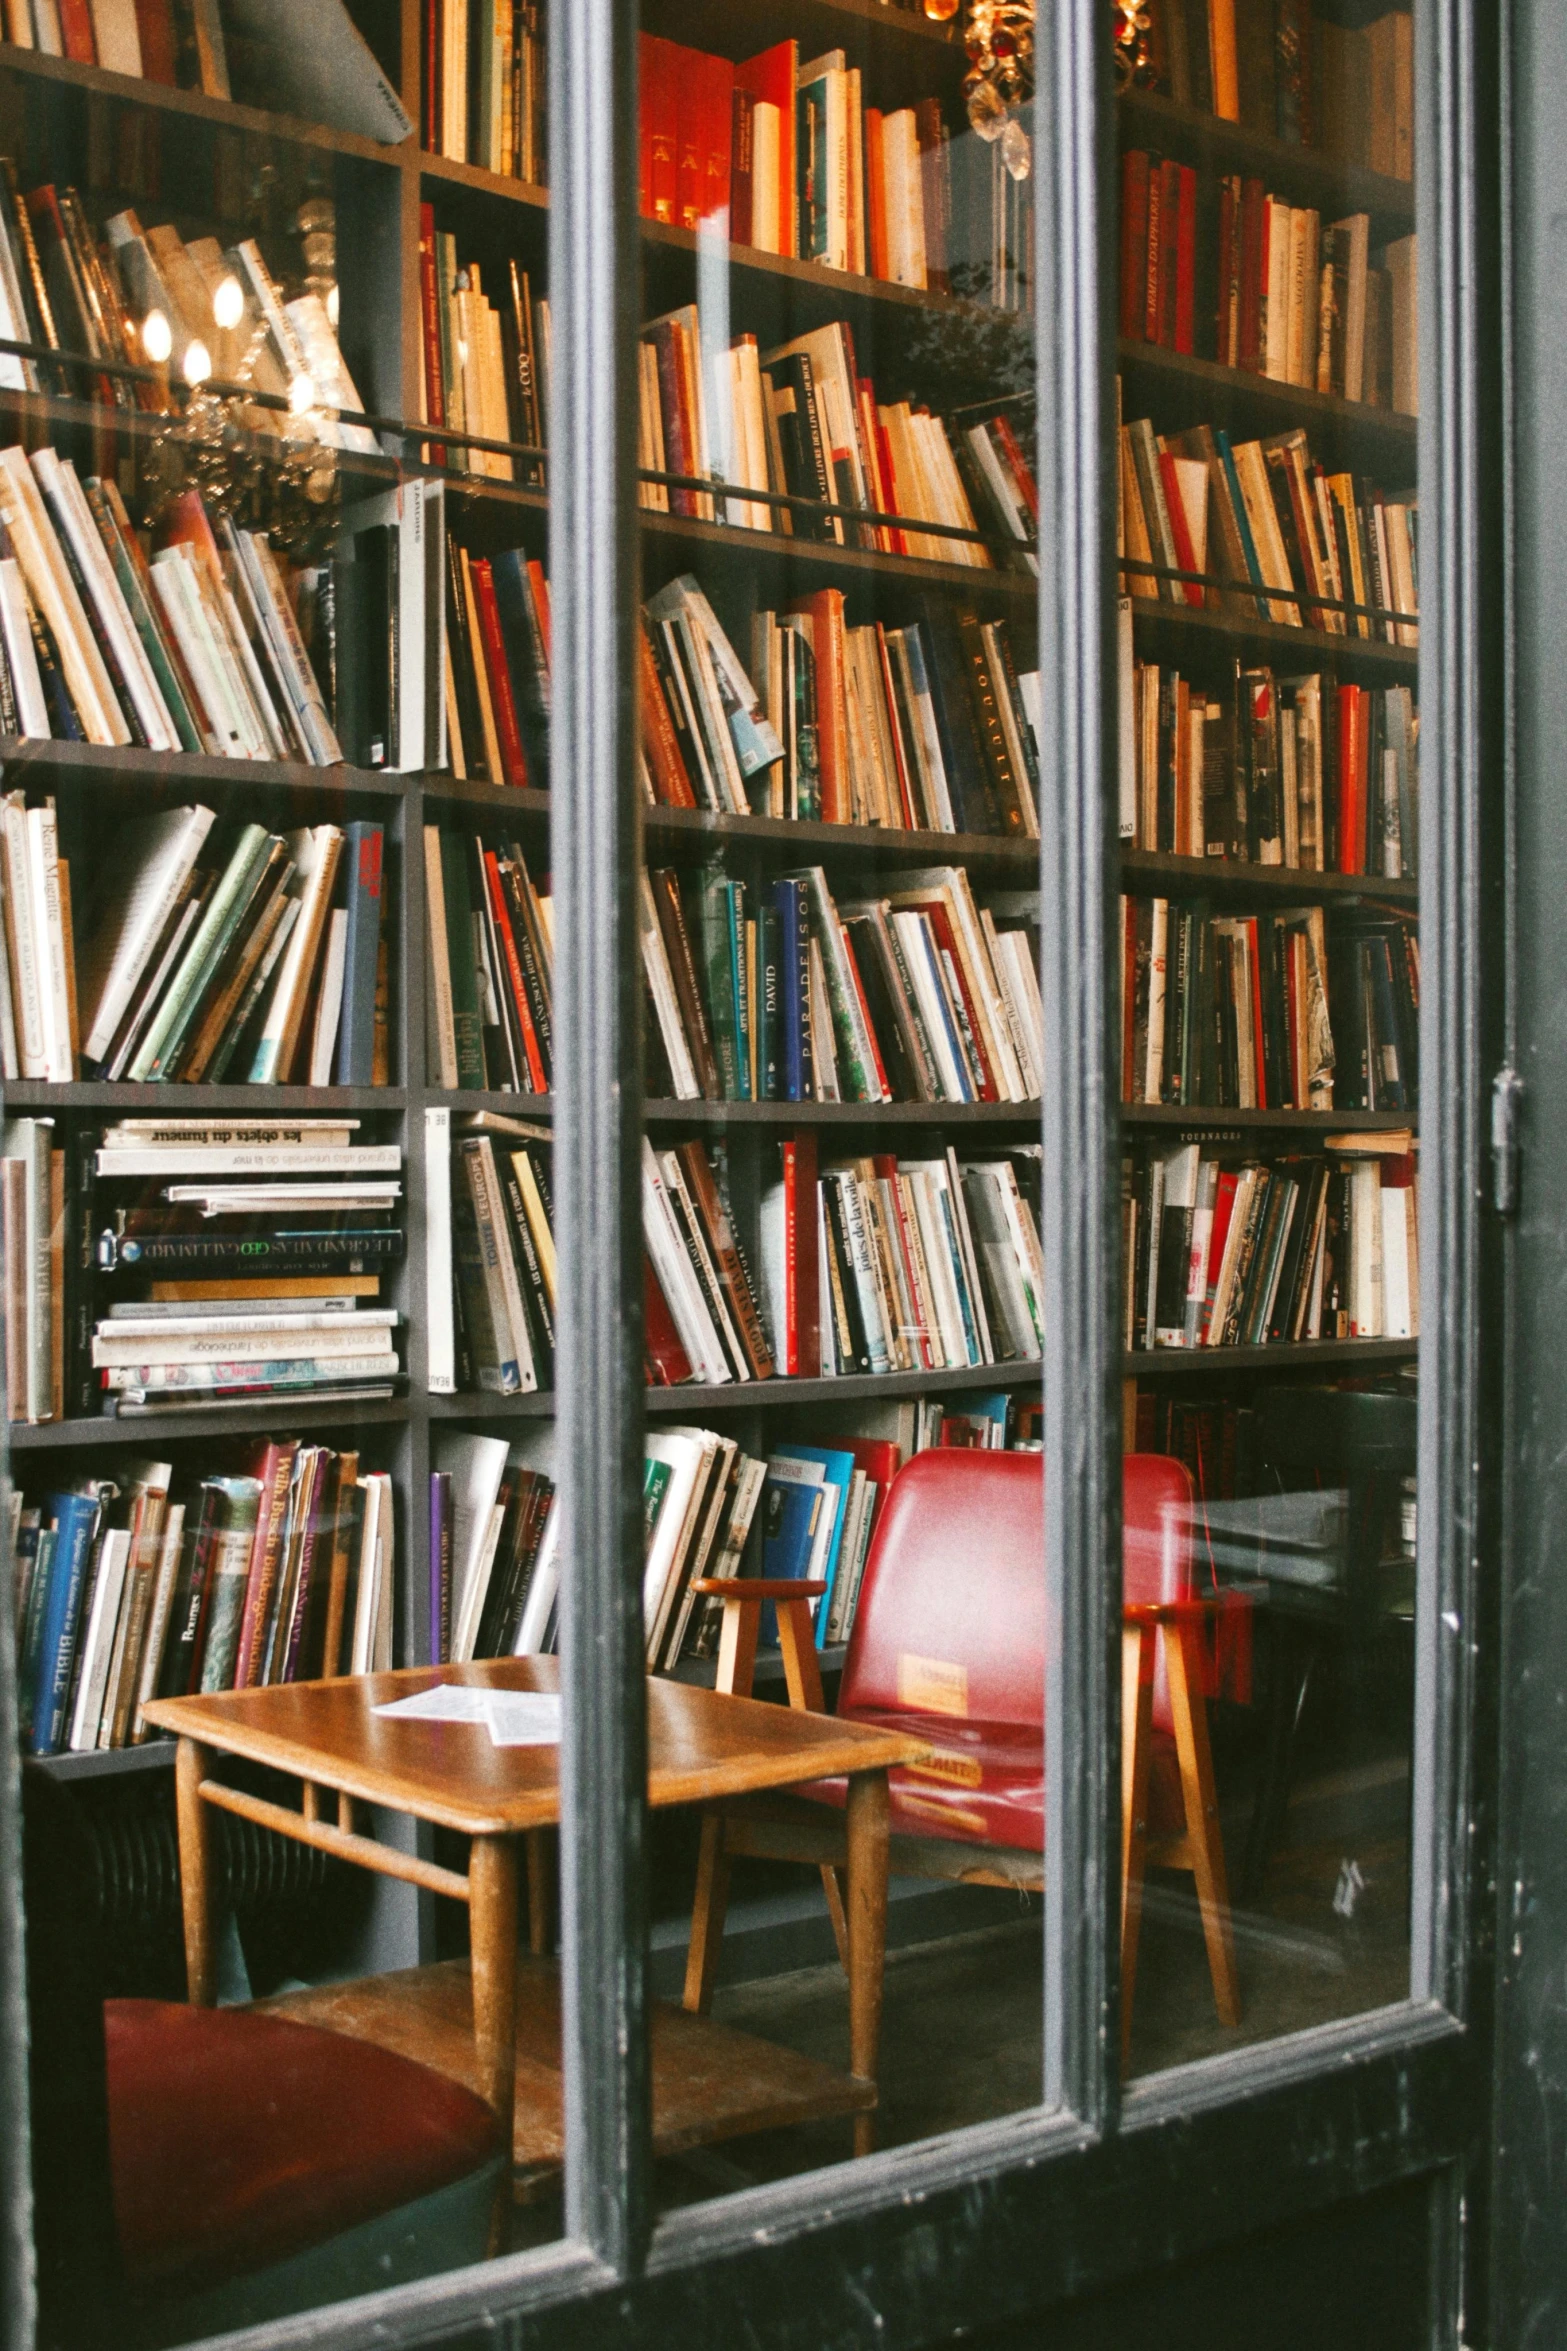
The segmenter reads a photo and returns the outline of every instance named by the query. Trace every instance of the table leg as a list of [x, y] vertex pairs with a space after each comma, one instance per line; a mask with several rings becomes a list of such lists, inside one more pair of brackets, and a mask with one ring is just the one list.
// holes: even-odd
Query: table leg
[[214, 2005], [216, 1992], [213, 1958], [210, 1813], [199, 1792], [210, 1763], [209, 1750], [191, 1738], [181, 1737], [177, 1745], [175, 1772], [178, 1833], [188, 2001], [202, 2007]]
[[502, 2130], [502, 2143], [509, 2156], [513, 2144], [516, 2056], [517, 1906], [517, 1862], [514, 1841], [508, 1836], [486, 1836], [472, 1839], [468, 1874], [470, 1919], [472, 2002], [480, 2091], [495, 2111]]
[[[886, 1770], [852, 1774], [847, 1788], [847, 1917], [849, 1952], [850, 2070], [854, 2078], [876, 2082], [885, 1957], [889, 1846], [889, 1790]], [[874, 2151], [875, 2115], [871, 2110], [855, 2116], [854, 2143], [856, 2156]]]

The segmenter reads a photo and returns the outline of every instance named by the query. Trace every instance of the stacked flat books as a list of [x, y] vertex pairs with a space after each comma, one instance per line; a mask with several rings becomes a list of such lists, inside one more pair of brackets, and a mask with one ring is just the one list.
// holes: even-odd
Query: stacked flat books
[[1043, 1069], [1043, 1017], [1038, 978], [1038, 895], [1003, 893], [981, 908], [961, 867], [916, 869], [888, 896], [835, 902], [822, 868], [784, 876], [754, 892], [716, 866], [703, 866], [683, 889], [674, 868], [653, 868], [642, 884], [642, 952], [649, 1001], [650, 1091], [677, 1099], [909, 1102], [1024, 1102], [1039, 1099]]
[[[748, 333], [726, 347], [706, 338], [698, 304], [684, 305], [644, 326], [640, 349], [639, 468], [677, 481], [644, 480], [639, 502], [650, 510], [988, 569], [995, 559], [980, 537], [974, 508], [945, 422], [907, 399], [879, 405], [873, 382], [857, 373], [852, 329], [842, 321], [812, 330], [764, 354]], [[895, 523], [874, 523], [685, 485], [716, 477], [740, 493], [750, 490], [936, 524], [974, 536], [940, 537]]]
[[[114, 1298], [92, 1325], [86, 1376], [104, 1411], [126, 1415], [254, 1402], [261, 1397], [309, 1391], [312, 1401], [360, 1401], [392, 1395], [399, 1377], [396, 1309], [376, 1304], [377, 1268], [402, 1254], [400, 1145], [355, 1145], [356, 1119], [127, 1121], [105, 1130], [91, 1159], [92, 1196], [82, 1212], [95, 1231], [102, 1274], [154, 1277], [150, 1291]], [[133, 1201], [104, 1215], [105, 1187], [138, 1186]]]
[[[421, 206], [421, 319], [423, 338], [423, 418], [432, 425], [485, 440], [515, 443], [536, 451], [543, 447], [548, 404], [549, 302], [533, 296], [529, 273], [512, 257], [496, 301], [485, 290], [479, 261], [460, 259], [456, 236], [437, 228], [433, 206]], [[450, 470], [539, 485], [543, 481], [542, 461], [469, 448], [453, 441], [444, 451]]]
[[1196, 683], [1177, 669], [1133, 661], [1127, 624], [1123, 629], [1122, 837], [1135, 847], [1320, 871], [1412, 877], [1419, 866], [1418, 713], [1409, 686], [1368, 687], [1318, 672], [1281, 676], [1268, 666], [1235, 664], [1228, 684]]
[[222, 823], [200, 803], [129, 820], [110, 836], [95, 867], [100, 886], [73, 918], [69, 870], [58, 854], [52, 805], [29, 808], [18, 790], [0, 802], [0, 847], [6, 955], [0, 973], [0, 1070], [8, 1078], [137, 1080], [369, 1085], [386, 1074], [382, 826], [373, 823], [321, 824], [284, 835], [257, 824]]
[[384, 1669], [392, 1663], [394, 1521], [389, 1474], [360, 1469], [359, 1455], [288, 1437], [261, 1441], [194, 1473], [176, 1474], [170, 1462], [138, 1459], [118, 1464], [115, 1477], [91, 1477], [31, 1504], [19, 1487], [8, 1496], [8, 1555], [15, 1561], [20, 1707], [24, 1747], [38, 1756], [137, 1745], [152, 1735], [142, 1710], [150, 1699]]
[[1344, 471], [1331, 473], [1314, 460], [1303, 428], [1233, 445], [1224, 429], [1202, 426], [1160, 437], [1145, 418], [1121, 427], [1120, 553], [1130, 564], [1204, 575], [1206, 582], [1153, 577], [1147, 569], [1130, 568], [1123, 577], [1130, 596], [1201, 607], [1206, 604], [1282, 625], [1412, 647], [1418, 646], [1417, 506], [1387, 496], [1375, 484]]
[[1232, 1147], [1190, 1141], [1129, 1160], [1123, 1190], [1127, 1347], [1137, 1349], [1215, 1347], [1361, 1338], [1413, 1338], [1419, 1330], [1418, 1185], [1413, 1140], [1407, 1130], [1397, 1135], [1326, 1137], [1324, 1149], [1251, 1159]]
[[491, 847], [483, 837], [424, 827], [429, 1068], [433, 1081], [448, 1089], [506, 1089], [517, 1093], [547, 1094], [552, 1078], [552, 899], [535, 888], [522, 848], [513, 840]]

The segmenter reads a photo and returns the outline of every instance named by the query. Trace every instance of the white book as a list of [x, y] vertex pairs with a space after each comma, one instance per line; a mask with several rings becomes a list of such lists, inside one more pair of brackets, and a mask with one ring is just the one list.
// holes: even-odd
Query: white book
[[402, 1165], [402, 1147], [396, 1144], [322, 1148], [312, 1145], [249, 1145], [242, 1140], [223, 1145], [182, 1144], [166, 1148], [133, 1145], [118, 1149], [100, 1149], [96, 1155], [96, 1172], [101, 1176], [222, 1175], [231, 1174], [243, 1176], [338, 1175], [348, 1179], [396, 1172]]
[[241, 1361], [332, 1361], [393, 1349], [390, 1329], [384, 1324], [366, 1330], [370, 1317], [346, 1316], [335, 1318], [339, 1327], [308, 1330], [265, 1324], [245, 1332], [226, 1327], [182, 1333], [160, 1325], [150, 1330], [135, 1326], [110, 1325], [91, 1341], [91, 1358], [94, 1369], [114, 1369], [154, 1359], [164, 1365]]
[[32, 0], [38, 50], [43, 54], [56, 57], [64, 56], [64, 46], [57, 0]]
[[892, 283], [923, 290], [927, 284], [926, 236], [922, 176], [914, 111], [905, 107], [883, 116], [882, 143], [888, 277]]
[[47, 1075], [43, 994], [45, 972], [37, 951], [38, 926], [33, 907], [33, 886], [25, 797], [20, 790], [6, 795], [0, 810], [0, 856], [3, 860], [9, 958], [21, 1077], [39, 1080]]
[[71, 1752], [83, 1752], [95, 1749], [125, 1592], [130, 1539], [127, 1529], [110, 1529], [100, 1539], [99, 1556], [77, 1678], [77, 1695], [66, 1745]]
[[465, 1587], [461, 1618], [454, 1616], [451, 1637], [451, 1663], [465, 1663], [473, 1660], [484, 1607], [489, 1593], [499, 1541], [506, 1515], [504, 1504], [498, 1498], [491, 1507]]
[[364, 1492], [359, 1559], [349, 1663], [349, 1674], [362, 1674], [371, 1670], [376, 1626], [379, 1617], [381, 1560], [380, 1521], [383, 1507], [390, 1499], [381, 1479], [372, 1474], [361, 1477], [360, 1484]]
[[681, 1208], [699, 1264], [698, 1286], [717, 1309], [717, 1328], [729, 1360], [741, 1381], [753, 1376], [708, 1245], [705, 1228], [684, 1177], [677, 1154], [672, 1151], [658, 1155], [667, 1197]]
[[329, 917], [321, 983], [311, 1047], [308, 1081], [312, 1086], [324, 1086], [330, 1083], [342, 1003], [348, 915], [345, 909], [334, 909]]
[[48, 447], [35, 451], [30, 462], [50, 504], [51, 515], [64, 530], [150, 748], [178, 752], [180, 740], [73, 467]]
[[51, 730], [33, 636], [29, 622], [27, 593], [21, 568], [15, 557], [0, 558], [0, 623], [15, 696], [21, 738], [47, 740]]
[[45, 1066], [42, 1075], [52, 1083], [71, 1083], [75, 1074], [71, 1042], [55, 813], [52, 802], [27, 810], [26, 823], [30, 908], [34, 934], [34, 953], [38, 963]]
[[31, 597], [56, 640], [68, 692], [88, 741], [102, 745], [125, 746], [132, 740], [31, 468], [20, 447], [0, 449], [0, 519], [8, 527]]
[[329, 915], [344, 838], [340, 828], [323, 823], [291, 838], [299, 889], [300, 914], [274, 982], [248, 1076], [251, 1083], [285, 1083], [293, 1065], [309, 987]]
[[644, 1233], [654, 1270], [689, 1361], [708, 1384], [726, 1384], [733, 1379], [731, 1368], [703, 1297], [667, 1196], [657, 1153], [645, 1136], [642, 1148]]
[[678, 1571], [689, 1536], [689, 1524], [701, 1483], [701, 1473], [710, 1462], [718, 1440], [708, 1431], [665, 1429], [650, 1433], [645, 1442], [646, 1458], [669, 1466], [671, 1473], [647, 1548], [643, 1581], [644, 1636], [650, 1661], [656, 1652], [659, 1633], [667, 1626], [668, 1589]]
[[153, 590], [171, 634], [195, 684], [215, 750], [233, 759], [252, 756], [239, 712], [232, 699], [229, 682], [221, 666], [195, 581], [193, 561], [186, 548], [178, 546], [159, 551], [152, 559], [151, 576]]
[[1414, 1298], [1410, 1257], [1408, 1203], [1411, 1197], [1411, 1187], [1386, 1186], [1380, 1189], [1383, 1306], [1382, 1335], [1389, 1338], [1409, 1338], [1415, 1335]]
[[432, 1394], [456, 1393], [456, 1366], [451, 1209], [450, 1112], [445, 1106], [425, 1108], [426, 1297], [426, 1333], [427, 1391]]
[[166, 1304], [138, 1303], [133, 1312], [124, 1315], [116, 1308], [95, 1326], [100, 1339], [134, 1334], [134, 1343], [146, 1350], [168, 1338], [195, 1336], [213, 1332], [236, 1334], [267, 1332], [284, 1336], [318, 1332], [379, 1332], [396, 1328], [401, 1318], [396, 1308], [363, 1307], [358, 1299], [349, 1296], [337, 1301], [304, 1301], [295, 1313], [286, 1297], [275, 1304], [259, 1301], [252, 1307], [234, 1307], [225, 1301], [183, 1301]]
[[759, 99], [754, 106], [752, 129], [752, 249], [774, 254], [781, 253], [780, 206], [780, 115], [777, 105]]
[[363, 1122], [356, 1116], [319, 1118], [222, 1116], [210, 1118], [181, 1119], [177, 1113], [169, 1119], [126, 1117], [103, 1129], [101, 1147], [174, 1149], [188, 1145], [346, 1147]]
[[525, 1655], [541, 1653], [555, 1610], [559, 1589], [559, 1552], [561, 1536], [562, 1513], [558, 1496], [549, 1509], [512, 1654]]
[[963, 1368], [972, 1361], [958, 1290], [951, 1244], [941, 1202], [946, 1171], [932, 1163], [912, 1163], [908, 1170], [921, 1246], [931, 1290], [935, 1316], [934, 1338], [939, 1341], [940, 1359], [936, 1368]]
[[321, 407], [339, 411], [337, 418], [322, 418], [322, 439], [340, 449], [375, 454], [379, 447], [374, 433], [368, 427], [348, 421], [352, 415], [363, 413], [363, 404], [344, 361], [341, 348], [322, 299], [318, 294], [304, 294], [283, 305], [284, 313], [292, 327]]
[[209, 1358], [194, 1363], [154, 1359], [144, 1363], [103, 1366], [99, 1373], [105, 1391], [138, 1394], [147, 1391], [184, 1390], [194, 1393], [221, 1393], [231, 1387], [285, 1389], [314, 1387], [329, 1377], [332, 1382], [386, 1378], [398, 1372], [396, 1352], [389, 1346], [371, 1353], [319, 1358], [309, 1353], [272, 1357], [249, 1353]]
[[97, 62], [101, 68], [139, 79], [143, 76], [142, 54], [134, 0], [90, 0]]
[[436, 1436], [434, 1466], [452, 1475], [452, 1624], [455, 1632], [463, 1614], [470, 1585], [505, 1470], [508, 1453], [506, 1440], [464, 1431], [442, 1430]]
[[521, 1392], [535, 1392], [538, 1382], [530, 1329], [510, 1237], [510, 1215], [490, 1136], [481, 1136], [471, 1155], [483, 1193], [484, 1208], [495, 1237], [500, 1291], [512, 1342], [511, 1351], [518, 1368]]

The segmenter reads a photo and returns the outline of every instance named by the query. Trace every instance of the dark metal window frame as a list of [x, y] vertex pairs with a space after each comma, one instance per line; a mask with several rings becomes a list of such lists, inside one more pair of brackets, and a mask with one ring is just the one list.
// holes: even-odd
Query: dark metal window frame
[[[1481, 1121], [1494, 979], [1479, 950], [1497, 853], [1483, 828], [1497, 652], [1484, 598], [1503, 534], [1487, 433], [1499, 434], [1487, 275], [1494, 270], [1498, 28], [1481, 0], [1419, 0], [1417, 40], [1423, 507], [1422, 653], [1424, 1067], [1428, 1073], [1423, 1195], [1420, 1619], [1411, 1998], [1400, 2005], [1120, 2088], [1115, 2060], [1120, 1536], [1116, 1331], [1118, 1120], [1103, 1061], [1114, 899], [1113, 416], [1112, 116], [1101, 0], [1039, 0], [1038, 291], [1042, 497], [1041, 668], [1053, 732], [1044, 763], [1045, 1004], [1052, 1083], [1043, 1119], [1050, 1338], [1045, 1365], [1050, 1623], [1045, 2068], [1040, 2109], [653, 2221], [643, 1875], [645, 1718], [638, 1597], [642, 1441], [634, 641], [637, 583], [634, 375], [638, 280], [635, 0], [569, 0], [551, 22], [551, 271], [556, 379], [550, 550], [556, 633], [555, 707], [561, 1496], [573, 1573], [564, 1628], [563, 1920], [568, 2236], [557, 2246], [229, 2340], [302, 2346], [767, 2342], [778, 2349], [874, 2339], [881, 2351], [1002, 2324], [1152, 2265], [1413, 2177], [1455, 2184], [1478, 2109], [1485, 1980], [1470, 1981], [1477, 1776], [1471, 1726], [1488, 1665], [1476, 1583], [1491, 1537], [1480, 1377], [1486, 1249]], [[28, 2341], [24, 2027], [9, 1656], [0, 1659], [0, 2090], [8, 2341]], [[1434, 2296], [1456, 2329], [1457, 2227], [1446, 2234]]]

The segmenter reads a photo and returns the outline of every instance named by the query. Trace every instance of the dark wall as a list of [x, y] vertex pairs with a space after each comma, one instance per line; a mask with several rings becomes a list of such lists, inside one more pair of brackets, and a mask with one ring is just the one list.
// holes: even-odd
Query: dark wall
[[1522, 1189], [1515, 1237], [1514, 1468], [1503, 1585], [1504, 1756], [1499, 1829], [1498, 1948], [1501, 1968], [1497, 2039], [1491, 2341], [1502, 2351], [1540, 2351], [1567, 2342], [1567, 2246], [1559, 2192], [1567, 2145], [1567, 1155], [1567, 441], [1567, 12], [1560, 0], [1515, 0], [1513, 70], [1515, 208], [1518, 1065], [1525, 1082]]
[[983, 2351], [1161, 2351], [1336, 2351], [1426, 2351], [1432, 2340], [1430, 2306], [1431, 2187], [1418, 2183], [1241, 2244], [999, 2334], [970, 2338]]

